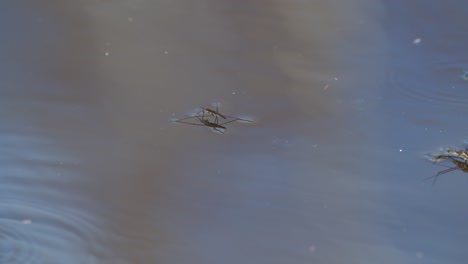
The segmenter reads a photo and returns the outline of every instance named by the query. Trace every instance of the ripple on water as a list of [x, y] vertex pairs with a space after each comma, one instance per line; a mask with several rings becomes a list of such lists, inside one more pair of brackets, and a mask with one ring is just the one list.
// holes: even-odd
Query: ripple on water
[[455, 61], [430, 61], [423, 65], [416, 65], [412, 64], [395, 66], [395, 70], [389, 73], [388, 78], [391, 86], [393, 87], [397, 97], [410, 102], [424, 102], [433, 105], [453, 107], [457, 108], [464, 107], [468, 104], [468, 83], [463, 77], [465, 72], [468, 67], [468, 59]]
[[86, 186], [86, 180], [80, 173], [80, 167], [76, 160], [65, 155], [57, 156], [52, 145], [48, 141], [40, 140], [29, 140], [6, 137], [0, 138], [0, 142], [5, 141], [9, 155], [0, 155], [0, 162], [2, 169], [0, 176], [0, 238], [0, 263], [90, 263], [90, 258], [109, 255], [103, 243], [104, 236], [99, 216], [100, 211], [97, 204], [78, 186]]
[[18, 264], [29, 263], [37, 263], [38, 257], [34, 249], [33, 243], [28, 235], [26, 235], [28, 232], [28, 226], [19, 221], [14, 221], [7, 219], [0, 219], [0, 263]]
[[[102, 231], [97, 228], [96, 221], [90, 216], [79, 209], [74, 209], [73, 205], [67, 206], [55, 204], [48, 202], [26, 202], [9, 198], [11, 199], [1, 199], [0, 206], [0, 263], [34, 263], [41, 259], [48, 261], [53, 259], [57, 260], [69, 258], [74, 258], [77, 264], [92, 255], [101, 255], [102, 249]], [[42, 260], [37, 263], [45, 263]], [[68, 261], [65, 263], [76, 263]]]

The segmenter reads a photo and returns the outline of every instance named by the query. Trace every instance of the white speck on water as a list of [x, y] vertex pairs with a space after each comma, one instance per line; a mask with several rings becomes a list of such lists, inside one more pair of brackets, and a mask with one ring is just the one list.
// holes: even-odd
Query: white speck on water
[[308, 249], [309, 251], [309, 252], [313, 253], [314, 251], [315, 253], [316, 249], [315, 245], [311, 245], [311, 247], [310, 245]]
[[170, 53], [166, 50], [164, 52], [164, 54], [168, 55], [166, 54]]
[[30, 219], [23, 219], [22, 222], [24, 224], [31, 224], [32, 222], [32, 220]]
[[422, 39], [421, 38], [417, 38], [413, 40], [413, 44], [415, 44], [416, 45], [421, 43]]
[[237, 94], [235, 93], [237, 92], [232, 92], [233, 95]]
[[338, 79], [338, 77], [334, 77], [334, 80], [337, 81]]
[[402, 152], [404, 150], [400, 149], [399, 148], [399, 152]]
[[105, 52], [105, 56], [109, 56], [111, 54], [109, 52]]
[[322, 89], [324, 90], [328, 89], [329, 85], [327, 85]]

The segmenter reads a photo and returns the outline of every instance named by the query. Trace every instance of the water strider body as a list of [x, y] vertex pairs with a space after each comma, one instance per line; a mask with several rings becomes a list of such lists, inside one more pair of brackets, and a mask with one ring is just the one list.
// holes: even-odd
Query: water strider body
[[227, 128], [224, 126], [223, 125], [236, 121], [236, 119], [225, 122], [220, 124], [216, 122], [211, 122], [210, 120], [197, 116], [193, 117], [195, 118], [201, 123], [192, 123], [186, 122], [179, 120], [174, 121], [177, 122], [191, 125], [204, 126], [212, 128], [217, 131], [223, 133]]
[[[224, 129], [225, 131], [227, 128], [221, 125], [216, 122], [216, 123], [211, 122], [207, 119], [202, 118], [198, 117], [196, 118], [204, 125], [208, 127], [210, 127], [219, 132], [224, 133]], [[224, 122], [223, 124], [225, 124]], [[221, 129], [223, 130], [220, 130]]]
[[220, 113], [219, 112], [218, 108], [216, 105], [216, 110], [214, 110], [209, 108], [199, 107], [203, 110], [201, 111], [204, 116], [205, 112], [207, 115], [211, 115], [217, 118], [218, 117], [220, 117], [224, 119], [227, 119], [226, 116], [225, 116]]
[[445, 151], [447, 154], [447, 155], [452, 157], [461, 159], [465, 161], [466, 162], [468, 162], [468, 151], [465, 145], [465, 149], [464, 151], [460, 150], [455, 150], [449, 149]]
[[231, 116], [227, 115], [224, 115], [220, 113], [219, 112], [217, 105], [215, 110], [209, 108], [199, 107], [203, 110], [198, 113], [202, 112], [202, 116], [204, 116], [204, 114], [210, 115], [215, 117], [215, 122], [218, 122], [218, 117], [225, 119], [230, 118], [236, 119], [234, 121], [253, 122], [252, 120], [249, 120]]
[[[212, 128], [217, 131], [223, 133], [227, 129], [224, 125], [235, 121], [250, 122], [254, 122], [251, 120], [249, 120], [235, 117], [222, 114], [219, 111], [217, 106], [215, 110], [209, 108], [199, 107], [203, 110], [197, 112], [195, 115], [176, 120], [174, 122], [182, 123], [191, 125], [206, 126]], [[233, 119], [223, 123], [219, 123], [219, 118], [226, 119]], [[189, 119], [195, 119], [199, 122], [196, 123], [188, 122], [184, 121]]]

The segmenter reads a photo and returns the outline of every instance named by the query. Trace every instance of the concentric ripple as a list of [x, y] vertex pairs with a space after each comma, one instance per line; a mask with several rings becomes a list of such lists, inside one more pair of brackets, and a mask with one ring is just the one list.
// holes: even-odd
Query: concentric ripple
[[400, 65], [388, 74], [388, 80], [391, 86], [399, 98], [411, 102], [425, 102], [434, 105], [453, 107], [468, 106], [468, 83], [463, 77], [468, 67], [468, 60], [460, 60], [458, 61], [437, 61], [429, 62], [425, 65]]
[[60, 156], [58, 151], [51, 142], [43, 139], [24, 136], [17, 138], [5, 136], [0, 138], [0, 142], [5, 146], [4, 155], [0, 154], [0, 163], [2, 167], [0, 191], [0, 263], [14, 264], [19, 263], [89, 263], [88, 259], [94, 255], [106, 255], [103, 241], [104, 235], [99, 223], [99, 210], [93, 200], [80, 189], [75, 187], [87, 183], [80, 175], [81, 168], [76, 160], [65, 155]]
[[37, 256], [37, 252], [35, 252], [33, 244], [30, 237], [26, 235], [28, 231], [28, 226], [21, 223], [22, 222], [17, 222], [6, 219], [0, 219], [0, 263], [18, 264], [31, 263], [38, 263], [39, 257]]
[[[98, 228], [95, 220], [86, 213], [71, 206], [66, 207], [62, 207], [58, 204], [54, 205], [44, 201], [36, 202], [31, 201], [27, 202], [21, 200], [9, 198], [10, 199], [2, 199], [0, 203], [0, 263], [34, 263], [43, 257], [46, 260], [65, 258], [67, 256], [74, 256], [77, 261], [81, 258], [85, 258], [89, 253], [99, 251], [102, 244], [98, 242], [102, 239], [101, 232]], [[39, 261], [38, 263], [47, 263], [45, 262]]]

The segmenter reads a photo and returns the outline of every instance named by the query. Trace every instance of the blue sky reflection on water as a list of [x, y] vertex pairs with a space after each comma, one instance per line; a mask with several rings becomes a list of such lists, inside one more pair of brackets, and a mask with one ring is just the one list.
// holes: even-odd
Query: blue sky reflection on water
[[460, 171], [442, 175], [433, 187], [429, 181], [421, 185], [421, 179], [433, 175], [446, 168], [423, 161], [423, 155], [428, 152], [437, 153], [441, 147], [449, 145], [461, 147], [467, 137], [466, 133], [467, 127], [464, 117], [468, 110], [468, 94], [466, 90], [468, 83], [459, 76], [468, 66], [468, 59], [465, 48], [468, 41], [468, 37], [462, 33], [467, 24], [463, 22], [468, 14], [468, 9], [459, 1], [433, 1], [429, 2], [417, 1], [412, 3], [394, 2], [385, 4], [389, 17], [383, 22], [389, 41], [389, 57], [388, 78], [383, 84], [383, 99], [378, 108], [381, 113], [382, 125], [386, 132], [379, 148], [391, 150], [395, 154], [391, 156], [393, 166], [383, 165], [386, 175], [395, 179], [386, 189], [383, 203], [388, 209], [389, 216], [396, 222], [386, 231], [397, 231], [389, 233], [400, 250], [418, 252], [418, 256], [428, 263], [463, 263], [468, 257], [462, 248], [468, 236], [466, 225], [466, 194], [465, 187], [468, 182], [466, 175]]
[[[441, 176], [434, 186], [421, 180], [444, 168], [424, 161], [425, 152], [436, 152], [443, 145], [461, 145], [466, 138], [467, 82], [460, 76], [468, 69], [466, 24], [468, 10], [462, 1], [332, 1], [251, 2], [207, 1], [197, 4], [187, 1], [110, 1], [56, 2], [48, 8], [34, 4], [0, 3], [1, 29], [12, 34], [0, 49], [1, 103], [0, 158], [4, 168], [0, 171], [0, 262], [19, 263], [293, 263], [463, 263], [468, 257], [464, 247], [468, 243], [465, 187], [468, 177], [459, 171]], [[204, 128], [170, 124], [167, 119], [181, 116], [191, 109], [219, 101], [223, 113], [255, 116], [255, 124], [230, 123], [225, 135], [214, 134]]]

